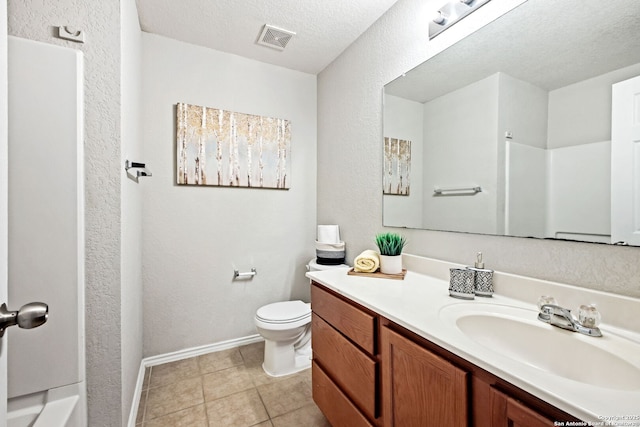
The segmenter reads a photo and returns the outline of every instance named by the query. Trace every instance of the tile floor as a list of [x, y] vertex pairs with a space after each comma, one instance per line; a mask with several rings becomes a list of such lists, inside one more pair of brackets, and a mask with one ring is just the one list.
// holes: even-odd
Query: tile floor
[[137, 414], [136, 427], [145, 427], [327, 427], [331, 427], [311, 398], [311, 369], [293, 375], [276, 378], [267, 376], [262, 369], [264, 343], [262, 342], [147, 368]]

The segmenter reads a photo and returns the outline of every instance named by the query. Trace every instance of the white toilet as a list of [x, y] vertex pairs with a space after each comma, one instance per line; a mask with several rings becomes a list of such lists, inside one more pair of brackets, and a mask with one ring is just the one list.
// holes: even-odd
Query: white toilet
[[[311, 344], [311, 305], [300, 300], [271, 303], [259, 308], [256, 313], [254, 320], [257, 330], [265, 340], [265, 344], [263, 368], [268, 375], [276, 377], [292, 374], [310, 367], [312, 355]], [[314, 258], [307, 266], [309, 271], [315, 271], [348, 266], [344, 265], [319, 265]]]

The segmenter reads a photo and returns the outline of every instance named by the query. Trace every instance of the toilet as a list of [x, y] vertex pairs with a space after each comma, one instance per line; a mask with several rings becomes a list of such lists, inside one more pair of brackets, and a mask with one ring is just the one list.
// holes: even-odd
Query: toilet
[[[254, 322], [258, 332], [265, 339], [263, 370], [270, 376], [277, 377], [292, 374], [311, 367], [312, 350], [311, 345], [311, 304], [298, 300], [272, 303], [261, 307], [256, 311]], [[308, 271], [316, 271], [343, 267], [347, 265], [320, 265], [314, 259], [307, 265]]]

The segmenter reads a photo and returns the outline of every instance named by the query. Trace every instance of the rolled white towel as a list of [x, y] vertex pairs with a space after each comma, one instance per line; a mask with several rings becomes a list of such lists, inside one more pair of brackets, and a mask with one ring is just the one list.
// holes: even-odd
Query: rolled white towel
[[372, 250], [365, 250], [359, 255], [355, 258], [354, 263], [354, 272], [370, 273], [375, 272], [379, 267], [380, 260], [379, 259], [379, 255], [376, 251]]

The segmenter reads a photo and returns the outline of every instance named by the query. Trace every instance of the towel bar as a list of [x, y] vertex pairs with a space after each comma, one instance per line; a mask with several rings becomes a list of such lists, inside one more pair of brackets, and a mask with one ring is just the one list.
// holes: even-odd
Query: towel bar
[[434, 189], [434, 196], [465, 195], [474, 195], [482, 191], [482, 189], [479, 185], [474, 187], [456, 188], [449, 188], [445, 189], [437, 188]]

